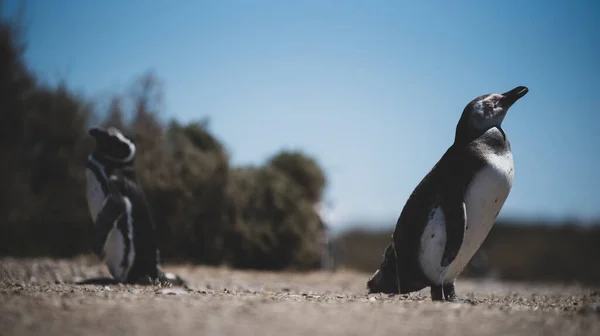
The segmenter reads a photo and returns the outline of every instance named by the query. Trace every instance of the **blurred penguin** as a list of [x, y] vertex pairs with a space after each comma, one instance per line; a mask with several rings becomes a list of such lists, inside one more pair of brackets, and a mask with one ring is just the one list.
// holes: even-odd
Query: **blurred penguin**
[[159, 255], [155, 234], [155, 227], [149, 206], [146, 200], [142, 189], [137, 180], [134, 168], [134, 161], [136, 154], [136, 147], [133, 140], [114, 127], [106, 129], [93, 126], [88, 132], [95, 140], [95, 149], [88, 158], [86, 169], [87, 184], [86, 188], [88, 205], [93, 223], [92, 244], [93, 250], [107, 267], [113, 279], [100, 279], [84, 281], [83, 283], [102, 283], [106, 282], [136, 284], [166, 284], [178, 286], [186, 284], [179, 276], [161, 271], [159, 264]]

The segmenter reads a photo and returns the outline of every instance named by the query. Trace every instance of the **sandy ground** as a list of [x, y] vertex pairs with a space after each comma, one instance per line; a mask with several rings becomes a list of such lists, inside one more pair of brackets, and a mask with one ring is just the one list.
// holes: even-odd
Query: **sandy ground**
[[108, 275], [104, 267], [91, 257], [71, 260], [35, 259], [21, 260], [6, 258], [0, 260], [0, 335], [287, 335], [547, 335], [600, 335], [600, 292], [592, 288], [538, 284], [525, 284], [461, 280], [457, 281], [457, 295], [474, 299], [475, 304], [431, 302], [427, 289], [404, 297], [365, 293], [365, 283], [369, 275], [350, 271], [299, 273], [274, 273], [191, 266], [165, 266], [166, 270], [178, 273], [189, 282], [188, 288], [162, 288], [150, 286], [110, 285], [77, 285], [73, 282], [88, 278]]

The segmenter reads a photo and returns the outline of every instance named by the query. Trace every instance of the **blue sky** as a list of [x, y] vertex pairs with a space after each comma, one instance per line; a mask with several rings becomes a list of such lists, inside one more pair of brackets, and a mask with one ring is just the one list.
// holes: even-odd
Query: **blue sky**
[[[476, 96], [491, 92], [501, 93], [521, 84], [529, 87], [531, 92], [512, 108], [503, 124], [512, 145], [516, 169], [513, 189], [500, 215], [551, 218], [600, 216], [600, 136], [597, 128], [600, 122], [600, 2], [585, 1], [424, 1], [213, 1], [93, 1], [29, 0], [26, 15], [29, 48], [26, 56], [32, 68], [47, 82], [65, 78], [72, 87], [92, 97], [124, 90], [135, 76], [152, 69], [165, 81], [165, 114], [183, 121], [210, 117], [212, 131], [225, 143], [235, 164], [260, 163], [280, 149], [301, 149], [314, 156], [324, 168], [328, 176], [327, 198], [332, 204], [330, 219], [335, 229], [358, 220], [370, 220], [392, 226], [412, 190], [452, 143], [456, 124], [465, 105]], [[11, 14], [17, 1], [4, 1]]]

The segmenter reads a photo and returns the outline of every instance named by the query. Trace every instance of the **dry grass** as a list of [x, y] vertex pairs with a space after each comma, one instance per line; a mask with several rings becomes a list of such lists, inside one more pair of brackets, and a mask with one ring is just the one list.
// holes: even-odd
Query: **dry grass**
[[105, 270], [94, 258], [79, 258], [71, 260], [34, 259], [22, 260], [8, 258], [0, 260], [0, 335], [102, 335], [145, 335], [149, 334], [182, 335], [413, 335], [600, 335], [600, 293], [594, 289], [577, 286], [463, 281], [457, 282], [458, 295], [475, 299], [476, 304], [447, 303], [432, 303], [426, 290], [403, 297], [366, 293], [364, 286], [369, 275], [350, 271], [304, 273], [239, 271], [222, 268], [187, 266], [188, 265], [164, 267], [183, 276], [189, 281], [188, 289], [133, 286], [80, 286], [72, 283], [85, 278], [108, 275]]

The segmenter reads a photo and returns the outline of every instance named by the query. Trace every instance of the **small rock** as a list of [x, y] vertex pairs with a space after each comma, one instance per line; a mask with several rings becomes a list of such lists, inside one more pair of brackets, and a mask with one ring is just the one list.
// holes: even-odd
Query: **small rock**
[[108, 286], [104, 286], [103, 290], [107, 291], [111, 291], [111, 288]]
[[372, 302], [376, 302], [377, 301], [375, 297], [372, 297], [368, 299], [370, 300], [368, 301]]

